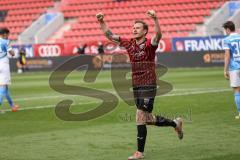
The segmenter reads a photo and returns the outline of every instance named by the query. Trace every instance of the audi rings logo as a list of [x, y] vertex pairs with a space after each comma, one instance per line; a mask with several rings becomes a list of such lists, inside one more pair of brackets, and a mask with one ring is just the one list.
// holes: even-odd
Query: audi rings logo
[[58, 45], [41, 45], [40, 47], [39, 45], [38, 52], [40, 57], [57, 57], [61, 55], [62, 50], [60, 46]]

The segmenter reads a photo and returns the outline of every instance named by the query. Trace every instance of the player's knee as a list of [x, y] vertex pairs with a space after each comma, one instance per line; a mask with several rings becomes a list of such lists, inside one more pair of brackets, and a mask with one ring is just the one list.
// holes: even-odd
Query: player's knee
[[136, 117], [136, 121], [137, 125], [145, 125], [147, 121], [146, 113], [148, 112], [138, 109], [137, 108]]
[[149, 99], [145, 99], [141, 101], [142, 102], [137, 104], [137, 109], [140, 110], [150, 112], [152, 112], [153, 108], [153, 102], [148, 100]]
[[236, 87], [235, 89], [234, 87], [234, 91], [239, 93], [240, 91], [240, 87]]
[[149, 125], [154, 125], [156, 122], [156, 118], [152, 113], [148, 113], [147, 111], [146, 118], [146, 124]]

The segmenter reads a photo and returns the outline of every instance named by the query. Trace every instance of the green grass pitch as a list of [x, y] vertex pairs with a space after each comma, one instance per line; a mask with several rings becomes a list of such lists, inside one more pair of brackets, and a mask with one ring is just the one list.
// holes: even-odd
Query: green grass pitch
[[[63, 99], [70, 99], [74, 100], [74, 104], [71, 109], [75, 114], [95, 107], [101, 101], [91, 98], [78, 96], [64, 95], [56, 92], [49, 88], [48, 79], [51, 72], [43, 72], [41, 73], [28, 73], [20, 75], [14, 74], [12, 76], [11, 94], [16, 103], [20, 105], [22, 110], [15, 113], [9, 112], [0, 115], [0, 160], [112, 160], [124, 160], [136, 150], [136, 129], [134, 120], [135, 108], [129, 106], [121, 100], [117, 108], [111, 112], [99, 118], [84, 122], [69, 122], [63, 121], [57, 118], [54, 112], [54, 106]], [[181, 115], [185, 120], [184, 129], [185, 133], [183, 141], [179, 141], [176, 134], [172, 128], [160, 128], [152, 126], [148, 126], [148, 137], [145, 152], [146, 160], [238, 160], [240, 157], [240, 120], [235, 120], [236, 109], [233, 97], [233, 92], [224, 78], [222, 68], [197, 68], [193, 69], [170, 69], [161, 79], [171, 83], [174, 88], [170, 93], [156, 98], [154, 112], [162, 114], [169, 117], [173, 117]], [[82, 85], [95, 88], [100, 89], [116, 94], [112, 86], [109, 71], [102, 71], [98, 77], [96, 82], [91, 84], [87, 84], [83, 82], [83, 72], [74, 72], [67, 78], [66, 83], [77, 85]], [[5, 100], [2, 110], [10, 109]]]

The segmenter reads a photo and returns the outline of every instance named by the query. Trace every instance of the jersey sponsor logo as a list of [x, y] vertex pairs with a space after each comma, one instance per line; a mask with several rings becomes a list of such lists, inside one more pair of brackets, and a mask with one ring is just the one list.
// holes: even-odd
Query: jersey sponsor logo
[[139, 46], [139, 47], [141, 50], [145, 48], [145, 44], [144, 43]]
[[143, 56], [145, 55], [145, 51], [144, 50], [140, 50], [142, 51], [139, 51], [135, 53], [134, 54], [133, 56], [138, 59], [139, 59]]

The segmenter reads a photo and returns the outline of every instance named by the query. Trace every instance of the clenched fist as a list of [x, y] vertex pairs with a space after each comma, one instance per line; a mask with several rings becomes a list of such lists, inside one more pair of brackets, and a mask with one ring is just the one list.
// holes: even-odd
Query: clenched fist
[[156, 12], [153, 10], [149, 10], [148, 12], [147, 10], [147, 15], [150, 17], [155, 19], [156, 17]]
[[98, 21], [103, 21], [104, 15], [104, 14], [100, 12], [101, 13], [97, 13], [96, 16], [97, 20], [98, 18]]

